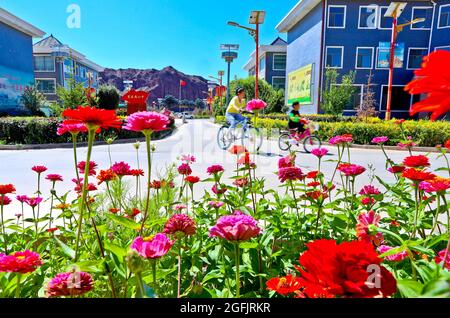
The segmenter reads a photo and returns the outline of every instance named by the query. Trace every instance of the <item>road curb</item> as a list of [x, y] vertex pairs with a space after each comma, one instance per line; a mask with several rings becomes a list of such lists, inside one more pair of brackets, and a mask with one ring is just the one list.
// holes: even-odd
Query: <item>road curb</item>
[[[73, 143], [54, 143], [52, 144], [42, 144], [20, 145], [0, 145], [0, 151], [5, 150], [37, 150], [58, 149], [62, 149], [73, 148]], [[139, 142], [145, 142], [145, 137], [140, 138], [136, 138], [115, 140], [112, 145], [123, 144], [127, 144]], [[176, 130], [177, 132], [178, 126], [174, 129], [157, 139], [151, 141], [161, 140], [172, 135]], [[88, 146], [88, 142], [77, 142], [77, 148], [83, 148]], [[107, 141], [95, 141], [93, 146], [107, 145]]]

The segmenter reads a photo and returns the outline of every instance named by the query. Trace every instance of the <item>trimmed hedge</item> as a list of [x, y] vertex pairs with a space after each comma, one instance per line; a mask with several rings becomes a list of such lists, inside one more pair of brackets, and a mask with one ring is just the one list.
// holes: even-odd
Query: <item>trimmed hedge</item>
[[[26, 117], [7, 117], [5, 118], [0, 118], [0, 142], [7, 144], [38, 144], [61, 143], [65, 143], [72, 142], [70, 134], [62, 136], [57, 136], [57, 128], [62, 119], [58, 118]], [[103, 131], [97, 136], [96, 140], [105, 140], [111, 137], [117, 137], [117, 139], [128, 139], [141, 138], [143, 134], [124, 130], [118, 131], [114, 129], [108, 129], [110, 130]], [[165, 132], [155, 132], [152, 138], [157, 139], [161, 137]], [[87, 141], [87, 134], [79, 134], [79, 141]], [[171, 129], [174, 129], [174, 125], [172, 122]]]
[[[306, 118], [309, 120], [316, 122], [353, 122], [357, 121], [357, 117], [355, 116], [330, 115], [322, 114], [302, 114], [302, 117]], [[273, 113], [269, 114], [261, 114], [260, 113], [259, 118], [276, 119], [282, 120], [286, 120], [288, 116], [287, 114]]]
[[[390, 139], [387, 145], [397, 145], [403, 138], [402, 132], [400, 126], [395, 124], [395, 119], [387, 122], [377, 118], [373, 118], [367, 122], [320, 122], [318, 134], [321, 139], [325, 142], [335, 135], [348, 134], [352, 134], [354, 139], [354, 144], [371, 144], [371, 140], [375, 137], [380, 136], [386, 136]], [[411, 121], [405, 121], [402, 126], [404, 131], [407, 136], [411, 136], [416, 143], [420, 146], [429, 147], [435, 147], [436, 145], [443, 144], [450, 139], [450, 122], [444, 121], [440, 121], [432, 122], [427, 120]], [[287, 120], [262, 118], [258, 118], [258, 126], [267, 130], [269, 136], [272, 130], [287, 130]], [[216, 116], [216, 123], [224, 123], [225, 119], [223, 116]]]

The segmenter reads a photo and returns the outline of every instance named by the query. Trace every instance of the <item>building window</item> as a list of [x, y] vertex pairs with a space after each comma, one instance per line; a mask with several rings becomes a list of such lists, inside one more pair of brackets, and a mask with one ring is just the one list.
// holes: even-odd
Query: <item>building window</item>
[[448, 5], [442, 5], [439, 10], [439, 19], [438, 28], [449, 28], [450, 26], [450, 4]]
[[362, 29], [376, 29], [377, 25], [377, 6], [360, 6], [359, 11], [359, 28]]
[[345, 28], [346, 20], [346, 6], [338, 5], [330, 5], [328, 8], [328, 28]]
[[56, 80], [54, 79], [36, 79], [36, 86], [39, 91], [44, 94], [55, 94], [56, 92]]
[[278, 77], [274, 76], [273, 78], [272, 76], [272, 84], [273, 88], [278, 89], [285, 89], [286, 78], [284, 77]]
[[409, 48], [408, 60], [408, 64], [407, 68], [410, 69], [419, 69], [421, 66], [423, 59], [423, 57], [427, 55], [428, 53], [428, 49], [426, 48]]
[[259, 61], [259, 71], [263, 70], [264, 68], [265, 70], [265, 63], [266, 65], [265, 60], [266, 60], [265, 57], [262, 57]]
[[439, 47], [435, 47], [435, 51], [441, 50], [448, 51], [450, 52], [450, 46], [441, 46]]
[[51, 56], [34, 56], [34, 70], [38, 72], [54, 72], [55, 70], [55, 61], [53, 57]]
[[[404, 86], [394, 85], [392, 88], [391, 111], [405, 112], [409, 112], [410, 106], [411, 108], [412, 96], [406, 90], [405, 92]], [[388, 85], [382, 85], [381, 94], [380, 111], [385, 111], [387, 107], [387, 101]]]
[[389, 8], [386, 6], [380, 6], [379, 17], [379, 24], [378, 28], [381, 29], [391, 30], [393, 21], [391, 17], [386, 17], [384, 16]]
[[415, 20], [416, 19], [425, 19], [425, 21], [423, 22], [415, 23], [411, 25], [411, 29], [416, 30], [430, 30], [432, 21], [433, 9], [432, 7], [413, 7], [412, 12], [412, 17], [411, 21]]
[[327, 47], [326, 50], [326, 66], [332, 68], [342, 68], [343, 64], [343, 52], [344, 48], [342, 47]]
[[363, 47], [359, 47], [357, 48], [356, 57], [356, 68], [359, 69], [372, 69], [373, 65], [373, 60], [374, 48]]
[[273, 57], [273, 70], [277, 70], [282, 71], [286, 70], [286, 54], [274, 54]]

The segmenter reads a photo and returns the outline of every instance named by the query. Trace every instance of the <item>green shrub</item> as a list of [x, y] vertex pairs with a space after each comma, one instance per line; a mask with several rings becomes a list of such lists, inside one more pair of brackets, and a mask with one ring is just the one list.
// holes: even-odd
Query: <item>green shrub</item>
[[115, 110], [118, 108], [120, 101], [120, 94], [119, 90], [115, 87], [111, 85], [103, 85], [101, 86], [100, 86], [96, 93], [98, 106], [99, 108], [109, 110]]

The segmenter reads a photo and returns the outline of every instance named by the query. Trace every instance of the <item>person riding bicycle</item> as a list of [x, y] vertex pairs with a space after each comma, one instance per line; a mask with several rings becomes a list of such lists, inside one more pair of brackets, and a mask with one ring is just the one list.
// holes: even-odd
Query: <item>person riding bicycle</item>
[[237, 88], [235, 92], [236, 96], [232, 98], [227, 108], [226, 113], [226, 120], [230, 123], [230, 127], [229, 132], [234, 131], [238, 123], [242, 123], [243, 129], [246, 133], [247, 129], [248, 118], [243, 116], [242, 113], [245, 109], [246, 105], [245, 96], [245, 90], [242, 88]]
[[294, 102], [292, 106], [292, 110], [289, 114], [289, 119], [288, 126], [290, 130], [296, 130], [297, 137], [301, 136], [305, 131], [306, 130], [305, 125], [309, 123], [308, 122], [307, 120], [301, 117], [299, 112], [300, 104], [298, 101]]

